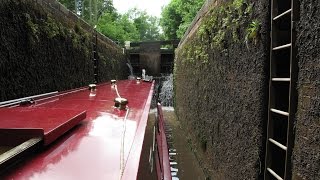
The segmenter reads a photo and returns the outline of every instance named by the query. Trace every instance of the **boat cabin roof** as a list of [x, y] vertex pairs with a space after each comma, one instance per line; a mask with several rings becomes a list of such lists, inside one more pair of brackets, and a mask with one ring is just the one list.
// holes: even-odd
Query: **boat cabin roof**
[[[25, 179], [42, 180], [57, 179], [61, 180], [66, 179], [136, 179], [138, 172], [139, 164], [146, 126], [151, 102], [154, 84], [149, 82], [138, 82], [134, 80], [117, 81], [116, 86], [109, 83], [97, 85], [95, 89], [82, 88], [71, 91], [59, 93], [48, 97], [36, 99], [32, 104], [0, 108], [0, 146], [9, 146], [15, 143], [27, 142], [29, 139], [36, 138], [40, 139], [38, 144], [39, 148], [30, 155], [4, 173], [4, 179]], [[125, 109], [116, 108], [114, 99], [120, 96], [125, 98], [129, 101]], [[116, 90], [118, 90], [118, 96]]]

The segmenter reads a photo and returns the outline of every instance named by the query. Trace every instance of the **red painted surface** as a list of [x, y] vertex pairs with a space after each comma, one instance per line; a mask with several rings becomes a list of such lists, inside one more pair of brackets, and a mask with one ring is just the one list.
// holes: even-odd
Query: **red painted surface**
[[164, 119], [163, 115], [162, 106], [158, 103], [157, 109], [158, 111], [158, 130], [156, 133], [157, 149], [155, 159], [156, 157], [156, 167], [158, 178], [160, 180], [170, 180], [172, 179], [170, 165], [169, 158], [169, 154], [167, 142], [165, 133], [164, 124]]
[[[152, 85], [152, 90], [149, 92], [145, 107], [144, 108], [141, 115], [141, 120], [137, 129], [136, 136], [135, 134], [133, 145], [131, 150], [130, 155], [127, 160], [126, 166], [130, 168], [126, 168], [124, 172], [123, 179], [136, 179], [137, 177], [139, 165], [140, 158], [143, 144], [143, 140], [145, 135], [145, 131], [147, 124], [148, 117], [153, 93], [153, 87]], [[150, 155], [148, 154], [144, 154], [148, 156]], [[141, 82], [144, 83], [149, 83], [147, 82]]]
[[[7, 129], [16, 129], [16, 133], [19, 134], [19, 128], [21, 133], [28, 134], [35, 134], [41, 129], [43, 130], [43, 134], [40, 135], [44, 140], [44, 144], [47, 145], [51, 143], [59, 137], [77, 124], [84, 119], [85, 119], [86, 115], [85, 111], [74, 110], [64, 109], [46, 108], [40, 107], [15, 107], [11, 108], [6, 108], [0, 109], [0, 114], [1, 120], [0, 127], [2, 131], [7, 131]], [[10, 141], [15, 141], [15, 136], [6, 139]]]
[[[117, 82], [118, 89], [121, 96], [128, 99], [128, 106], [130, 110], [127, 118], [124, 122], [126, 111], [115, 109], [113, 100], [116, 96], [115, 90], [111, 88], [110, 84], [105, 84], [97, 86], [97, 91], [91, 92], [86, 89], [77, 91], [43, 100], [37, 100], [35, 104], [26, 108], [47, 108], [81, 111], [86, 111], [87, 115], [84, 121], [54, 142], [38, 154], [16, 167], [6, 174], [5, 179], [44, 179], [48, 180], [53, 179], [57, 179], [61, 180], [66, 179], [117, 179], [135, 179], [137, 175], [143, 140], [153, 89], [153, 83], [143, 82], [139, 84], [134, 81], [126, 80]], [[120, 156], [122, 153], [125, 164], [124, 168], [120, 170]], [[120, 145], [123, 138], [124, 140], [124, 146]], [[127, 127], [124, 134], [123, 127]], [[123, 170], [123, 176], [120, 175]]]
[[159, 151], [157, 151], [159, 150], [155, 151], [155, 157], [154, 155], [155, 159], [155, 162], [157, 177], [158, 180], [162, 180], [163, 178], [162, 167], [160, 163]]

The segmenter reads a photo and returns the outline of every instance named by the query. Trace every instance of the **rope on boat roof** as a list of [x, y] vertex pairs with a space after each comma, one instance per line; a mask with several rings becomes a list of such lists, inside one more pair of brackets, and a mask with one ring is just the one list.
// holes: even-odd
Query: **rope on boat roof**
[[121, 180], [123, 175], [125, 166], [124, 159], [124, 151], [125, 141], [126, 125], [126, 121], [130, 110], [129, 107], [127, 107], [126, 112], [126, 114], [123, 120], [123, 129], [121, 142], [120, 153], [120, 174], [119, 179]]

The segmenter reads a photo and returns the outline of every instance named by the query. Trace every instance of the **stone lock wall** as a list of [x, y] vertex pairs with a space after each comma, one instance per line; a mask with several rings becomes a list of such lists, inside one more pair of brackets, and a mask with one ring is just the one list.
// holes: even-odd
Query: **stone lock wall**
[[[262, 179], [264, 170], [265, 138], [265, 129], [267, 117], [268, 80], [269, 40], [269, 12], [264, 10], [269, 9], [269, 1], [208, 1], [198, 15], [196, 20], [177, 49], [175, 62], [174, 73], [175, 106], [177, 116], [190, 136], [190, 142], [197, 155], [202, 166], [209, 179]], [[252, 35], [248, 34], [248, 29], [255, 21], [258, 25]]]
[[295, 139], [292, 160], [293, 158], [293, 179], [297, 180], [306, 179], [320, 179], [320, 101], [320, 1], [308, 0], [306, 1], [300, 1], [300, 19], [297, 23], [296, 31], [297, 31], [298, 64], [299, 68], [297, 89], [298, 93], [298, 103], [295, 126]]
[[[92, 57], [92, 42], [95, 34], [90, 26], [55, 0], [1, 0], [0, 6], [0, 101], [24, 97], [58, 90], [58, 91], [85, 86], [94, 82], [94, 77]], [[99, 83], [111, 79], [121, 79], [127, 77], [128, 71], [125, 57], [122, 53], [122, 49], [113, 42], [104, 36], [98, 33], [99, 73]]]
[[[265, 152], [267, 114], [268, 110], [269, 55], [270, 7], [270, 1], [208, 0], [198, 14], [182, 40], [176, 52], [174, 74], [175, 107], [176, 113], [187, 133], [189, 141], [209, 179], [263, 179]], [[320, 179], [320, 97], [320, 41], [320, 1], [315, 0], [299, 1], [294, 1], [300, 4], [300, 18], [296, 24], [295, 30], [297, 34], [296, 39], [298, 68], [297, 97], [297, 110], [294, 122], [294, 144], [292, 158], [292, 179]]]

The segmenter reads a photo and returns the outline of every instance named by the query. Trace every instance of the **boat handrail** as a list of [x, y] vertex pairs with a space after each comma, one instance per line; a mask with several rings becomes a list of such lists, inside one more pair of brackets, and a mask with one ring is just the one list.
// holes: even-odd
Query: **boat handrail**
[[0, 108], [5, 107], [6, 107], [18, 104], [22, 102], [30, 100], [35, 98], [39, 98], [47, 96], [50, 96], [58, 93], [58, 91], [53, 91], [55, 92], [52, 92], [36, 95], [26, 97], [22, 98], [16, 99], [0, 102]]

